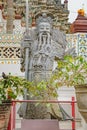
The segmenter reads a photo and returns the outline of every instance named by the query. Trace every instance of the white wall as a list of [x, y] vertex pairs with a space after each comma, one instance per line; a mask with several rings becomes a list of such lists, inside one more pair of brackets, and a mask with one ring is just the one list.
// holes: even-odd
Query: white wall
[[20, 70], [20, 64], [0, 64], [0, 76], [1, 76], [3, 71], [4, 72], [7, 74], [11, 73], [12, 75], [23, 76], [24, 76], [24, 72], [23, 74]]

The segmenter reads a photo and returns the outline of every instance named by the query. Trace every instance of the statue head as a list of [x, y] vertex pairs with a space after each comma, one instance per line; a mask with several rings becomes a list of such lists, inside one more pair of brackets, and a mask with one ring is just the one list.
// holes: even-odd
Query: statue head
[[38, 27], [39, 27], [38, 30], [39, 33], [47, 33], [45, 32], [50, 33], [51, 32], [51, 28], [50, 24], [46, 22], [41, 22], [43, 23], [40, 23]]
[[52, 25], [52, 18], [46, 15], [46, 13], [43, 13], [41, 17], [40, 15], [39, 17], [36, 21], [37, 29], [38, 33], [51, 33]]

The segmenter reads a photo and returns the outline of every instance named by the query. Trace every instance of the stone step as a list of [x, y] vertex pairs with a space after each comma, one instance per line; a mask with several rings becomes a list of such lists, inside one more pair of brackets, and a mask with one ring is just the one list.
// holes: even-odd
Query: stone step
[[14, 130], [21, 130], [21, 128], [17, 128]]
[[[61, 130], [72, 130], [70, 129], [58, 129]], [[16, 128], [18, 129], [14, 129], [17, 130], [23, 130], [20, 128]], [[25, 128], [25, 130], [26, 130], [26, 129]], [[45, 129], [44, 128], [44, 130], [45, 130]], [[54, 130], [54, 129], [53, 128], [53, 130]]]

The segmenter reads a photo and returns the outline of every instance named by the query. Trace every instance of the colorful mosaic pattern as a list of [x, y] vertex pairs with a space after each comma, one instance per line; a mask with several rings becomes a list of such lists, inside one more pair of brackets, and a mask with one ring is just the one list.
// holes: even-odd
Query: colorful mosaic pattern
[[82, 55], [83, 57], [87, 58], [87, 33], [77, 33], [75, 34], [67, 34], [66, 37], [68, 43], [67, 47], [69, 48], [73, 46], [75, 46], [76, 50], [76, 52], [78, 55]]
[[21, 20], [14, 20], [14, 26], [13, 33], [16, 34], [23, 34], [25, 31], [25, 27], [22, 27], [21, 24]]
[[[22, 36], [22, 34], [0, 34], [0, 64], [19, 64], [20, 62], [20, 44]], [[67, 43], [67, 48], [70, 48], [74, 46], [76, 49], [76, 53], [79, 55], [81, 55], [85, 57], [86, 59], [87, 57], [87, 33], [77, 33], [75, 34], [68, 34], [67, 33], [66, 38], [68, 45]]]
[[2, 33], [4, 34], [0, 34], [0, 64], [19, 64], [20, 62], [20, 43], [22, 36], [22, 34], [6, 34]]
[[87, 57], [87, 34], [78, 34], [78, 54], [79, 54], [85, 57], [86, 59]]
[[11, 45], [9, 44], [20, 44], [21, 38], [22, 38], [22, 34], [9, 34], [1, 33], [0, 36], [0, 46], [2, 46], [7, 44]]

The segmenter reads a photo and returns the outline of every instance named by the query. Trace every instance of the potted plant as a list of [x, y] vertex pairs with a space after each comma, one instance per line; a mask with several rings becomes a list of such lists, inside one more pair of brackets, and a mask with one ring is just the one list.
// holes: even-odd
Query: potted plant
[[12, 99], [16, 99], [18, 95], [23, 95], [23, 89], [25, 86], [29, 86], [30, 84], [30, 82], [28, 82], [24, 79], [16, 76], [6, 75], [3, 71], [2, 76], [2, 78], [0, 80], [0, 129], [7, 129], [9, 119], [11, 107], [11, 103]]
[[[74, 57], [69, 55], [68, 55], [66, 56], [65, 56], [63, 60], [58, 60], [57, 62], [57, 66], [56, 70], [51, 78], [49, 82], [53, 88], [54, 87], [57, 88], [57, 89], [62, 86], [72, 87], [73, 85], [75, 88], [76, 96], [77, 100], [77, 104], [79, 109], [80, 114], [81, 114], [87, 124], [87, 61], [81, 56]], [[86, 127], [87, 129], [87, 126]]]

